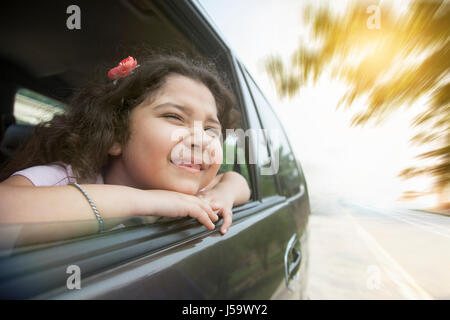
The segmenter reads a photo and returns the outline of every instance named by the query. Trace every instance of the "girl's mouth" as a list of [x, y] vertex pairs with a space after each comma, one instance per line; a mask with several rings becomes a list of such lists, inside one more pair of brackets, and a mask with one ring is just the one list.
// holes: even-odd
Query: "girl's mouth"
[[197, 173], [201, 171], [202, 171], [202, 165], [200, 164], [181, 163], [175, 163], [171, 161], [170, 161], [172, 164], [181, 169], [192, 173]]

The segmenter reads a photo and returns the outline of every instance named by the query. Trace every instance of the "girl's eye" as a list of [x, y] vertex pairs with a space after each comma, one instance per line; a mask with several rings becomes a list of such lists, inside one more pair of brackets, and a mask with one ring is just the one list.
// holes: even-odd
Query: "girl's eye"
[[214, 135], [218, 136], [220, 135], [220, 131], [219, 130], [215, 128], [210, 127], [205, 129], [206, 130], [213, 133]]
[[183, 119], [179, 116], [175, 114], [168, 114], [164, 115], [164, 117], [169, 118], [170, 118], [178, 120], [183, 121]]
[[[206, 131], [211, 132], [216, 136], [220, 136], [221, 131], [217, 129], [212, 127], [207, 127], [209, 128], [205, 128]], [[183, 118], [175, 114], [166, 114], [163, 117], [167, 118], [171, 118], [176, 120], [183, 121]]]

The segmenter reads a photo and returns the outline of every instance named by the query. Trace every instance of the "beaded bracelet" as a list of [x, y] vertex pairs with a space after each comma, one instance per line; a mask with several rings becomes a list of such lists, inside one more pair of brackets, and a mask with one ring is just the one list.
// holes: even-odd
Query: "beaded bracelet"
[[72, 185], [76, 187], [85, 197], [89, 203], [92, 209], [93, 210], [99, 224], [99, 233], [103, 231], [104, 227], [104, 224], [99, 212], [95, 205], [91, 199], [85, 191], [78, 183], [74, 182], [69, 184]]

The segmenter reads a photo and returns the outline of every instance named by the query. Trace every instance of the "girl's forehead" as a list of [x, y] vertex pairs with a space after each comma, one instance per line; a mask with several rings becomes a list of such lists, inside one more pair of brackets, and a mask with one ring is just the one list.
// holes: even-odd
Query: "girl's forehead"
[[185, 107], [189, 111], [196, 113], [200, 112], [212, 115], [217, 115], [218, 110], [216, 104], [215, 99], [212, 93], [207, 86], [200, 82], [181, 75], [169, 75], [155, 100], [153, 103], [153, 108], [163, 103], [170, 103]]

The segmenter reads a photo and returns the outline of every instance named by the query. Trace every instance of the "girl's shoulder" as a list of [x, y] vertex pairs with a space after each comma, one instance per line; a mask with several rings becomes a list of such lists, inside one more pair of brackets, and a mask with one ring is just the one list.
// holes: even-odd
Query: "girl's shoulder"
[[[76, 178], [73, 173], [71, 166], [67, 164], [61, 163], [53, 163], [46, 165], [40, 165], [31, 167], [15, 172], [11, 176], [17, 175], [21, 175], [25, 177], [31, 181], [34, 186], [61, 186], [66, 185], [73, 182], [77, 182]], [[87, 181], [82, 183], [90, 183], [103, 184], [103, 179], [100, 173], [96, 178], [91, 181]]]

